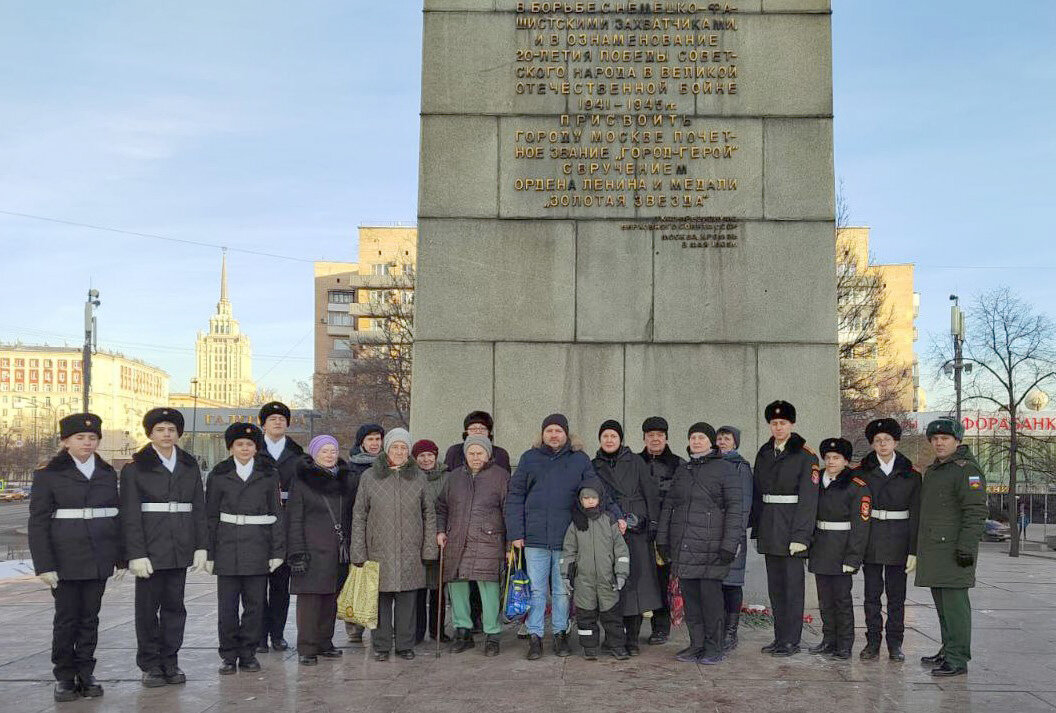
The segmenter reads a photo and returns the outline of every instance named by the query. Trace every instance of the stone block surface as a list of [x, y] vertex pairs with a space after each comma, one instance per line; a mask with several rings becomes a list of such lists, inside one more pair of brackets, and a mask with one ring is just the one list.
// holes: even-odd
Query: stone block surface
[[831, 11], [831, 0], [762, 0], [762, 10], [765, 12], [826, 12]]
[[765, 217], [769, 219], [832, 220], [835, 214], [832, 119], [767, 119], [764, 123], [764, 179]]
[[419, 195], [419, 215], [423, 217], [495, 217], [497, 213], [497, 194], [498, 154], [497, 120], [491, 116], [423, 116], [421, 122], [421, 153]]
[[486, 342], [451, 342], [418, 340], [414, 346], [412, 382], [415, 386], [411, 414], [411, 428], [415, 439], [428, 438], [440, 445], [442, 458], [444, 448], [462, 439], [462, 418], [472, 410], [493, 411], [493, 344]]
[[576, 226], [576, 336], [578, 341], [616, 341], [641, 342], [650, 341], [652, 313], [652, 245], [649, 232], [621, 230], [621, 221], [579, 221]]
[[[777, 399], [789, 401], [798, 409], [795, 429], [815, 451], [822, 439], [840, 435], [839, 411], [835, 406], [839, 401], [837, 349], [835, 345], [774, 344], [758, 346], [758, 392], [757, 413], [760, 422], [765, 405]], [[769, 434], [766, 425], [762, 424], [761, 440], [769, 439]]]

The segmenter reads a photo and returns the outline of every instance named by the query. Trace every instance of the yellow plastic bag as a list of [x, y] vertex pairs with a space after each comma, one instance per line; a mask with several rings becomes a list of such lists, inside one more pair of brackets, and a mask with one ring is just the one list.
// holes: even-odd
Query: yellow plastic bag
[[342, 620], [360, 625], [368, 629], [376, 629], [378, 622], [378, 603], [380, 571], [378, 562], [368, 561], [361, 567], [349, 565], [349, 572], [337, 600], [338, 616]]

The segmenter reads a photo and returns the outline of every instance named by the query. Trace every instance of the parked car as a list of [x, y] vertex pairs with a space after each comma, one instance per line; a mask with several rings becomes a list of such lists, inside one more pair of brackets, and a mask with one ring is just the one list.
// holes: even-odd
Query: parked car
[[1002, 542], [1010, 539], [1011, 535], [1011, 530], [1009, 524], [992, 519], [987, 519], [984, 523], [984, 530], [982, 540], [990, 542]]

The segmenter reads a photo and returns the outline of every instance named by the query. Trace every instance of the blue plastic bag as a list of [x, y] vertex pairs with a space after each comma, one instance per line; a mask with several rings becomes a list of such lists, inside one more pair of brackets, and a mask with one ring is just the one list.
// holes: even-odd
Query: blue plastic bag
[[507, 621], [512, 622], [522, 619], [528, 613], [531, 597], [531, 588], [530, 581], [523, 566], [523, 549], [518, 549], [516, 557], [512, 546], [507, 557], [507, 573], [504, 600], [504, 616]]

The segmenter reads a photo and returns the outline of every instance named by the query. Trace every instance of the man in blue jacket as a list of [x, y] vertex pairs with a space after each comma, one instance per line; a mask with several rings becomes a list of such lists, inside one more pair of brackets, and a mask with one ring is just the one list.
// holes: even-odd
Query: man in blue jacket
[[[564, 588], [560, 571], [560, 562], [564, 536], [571, 522], [571, 515], [581, 484], [596, 477], [590, 457], [571, 441], [567, 417], [561, 414], [552, 414], [543, 420], [541, 441], [522, 455], [510, 484], [505, 511], [507, 536], [515, 547], [523, 547], [532, 591], [531, 605], [528, 615], [529, 646], [527, 659], [534, 660], [541, 658], [547, 598], [550, 593], [552, 600], [551, 622], [554, 635], [554, 654], [563, 657], [571, 655], [566, 632], [569, 612], [569, 594]], [[618, 518], [620, 514], [603, 493], [603, 507]]]

